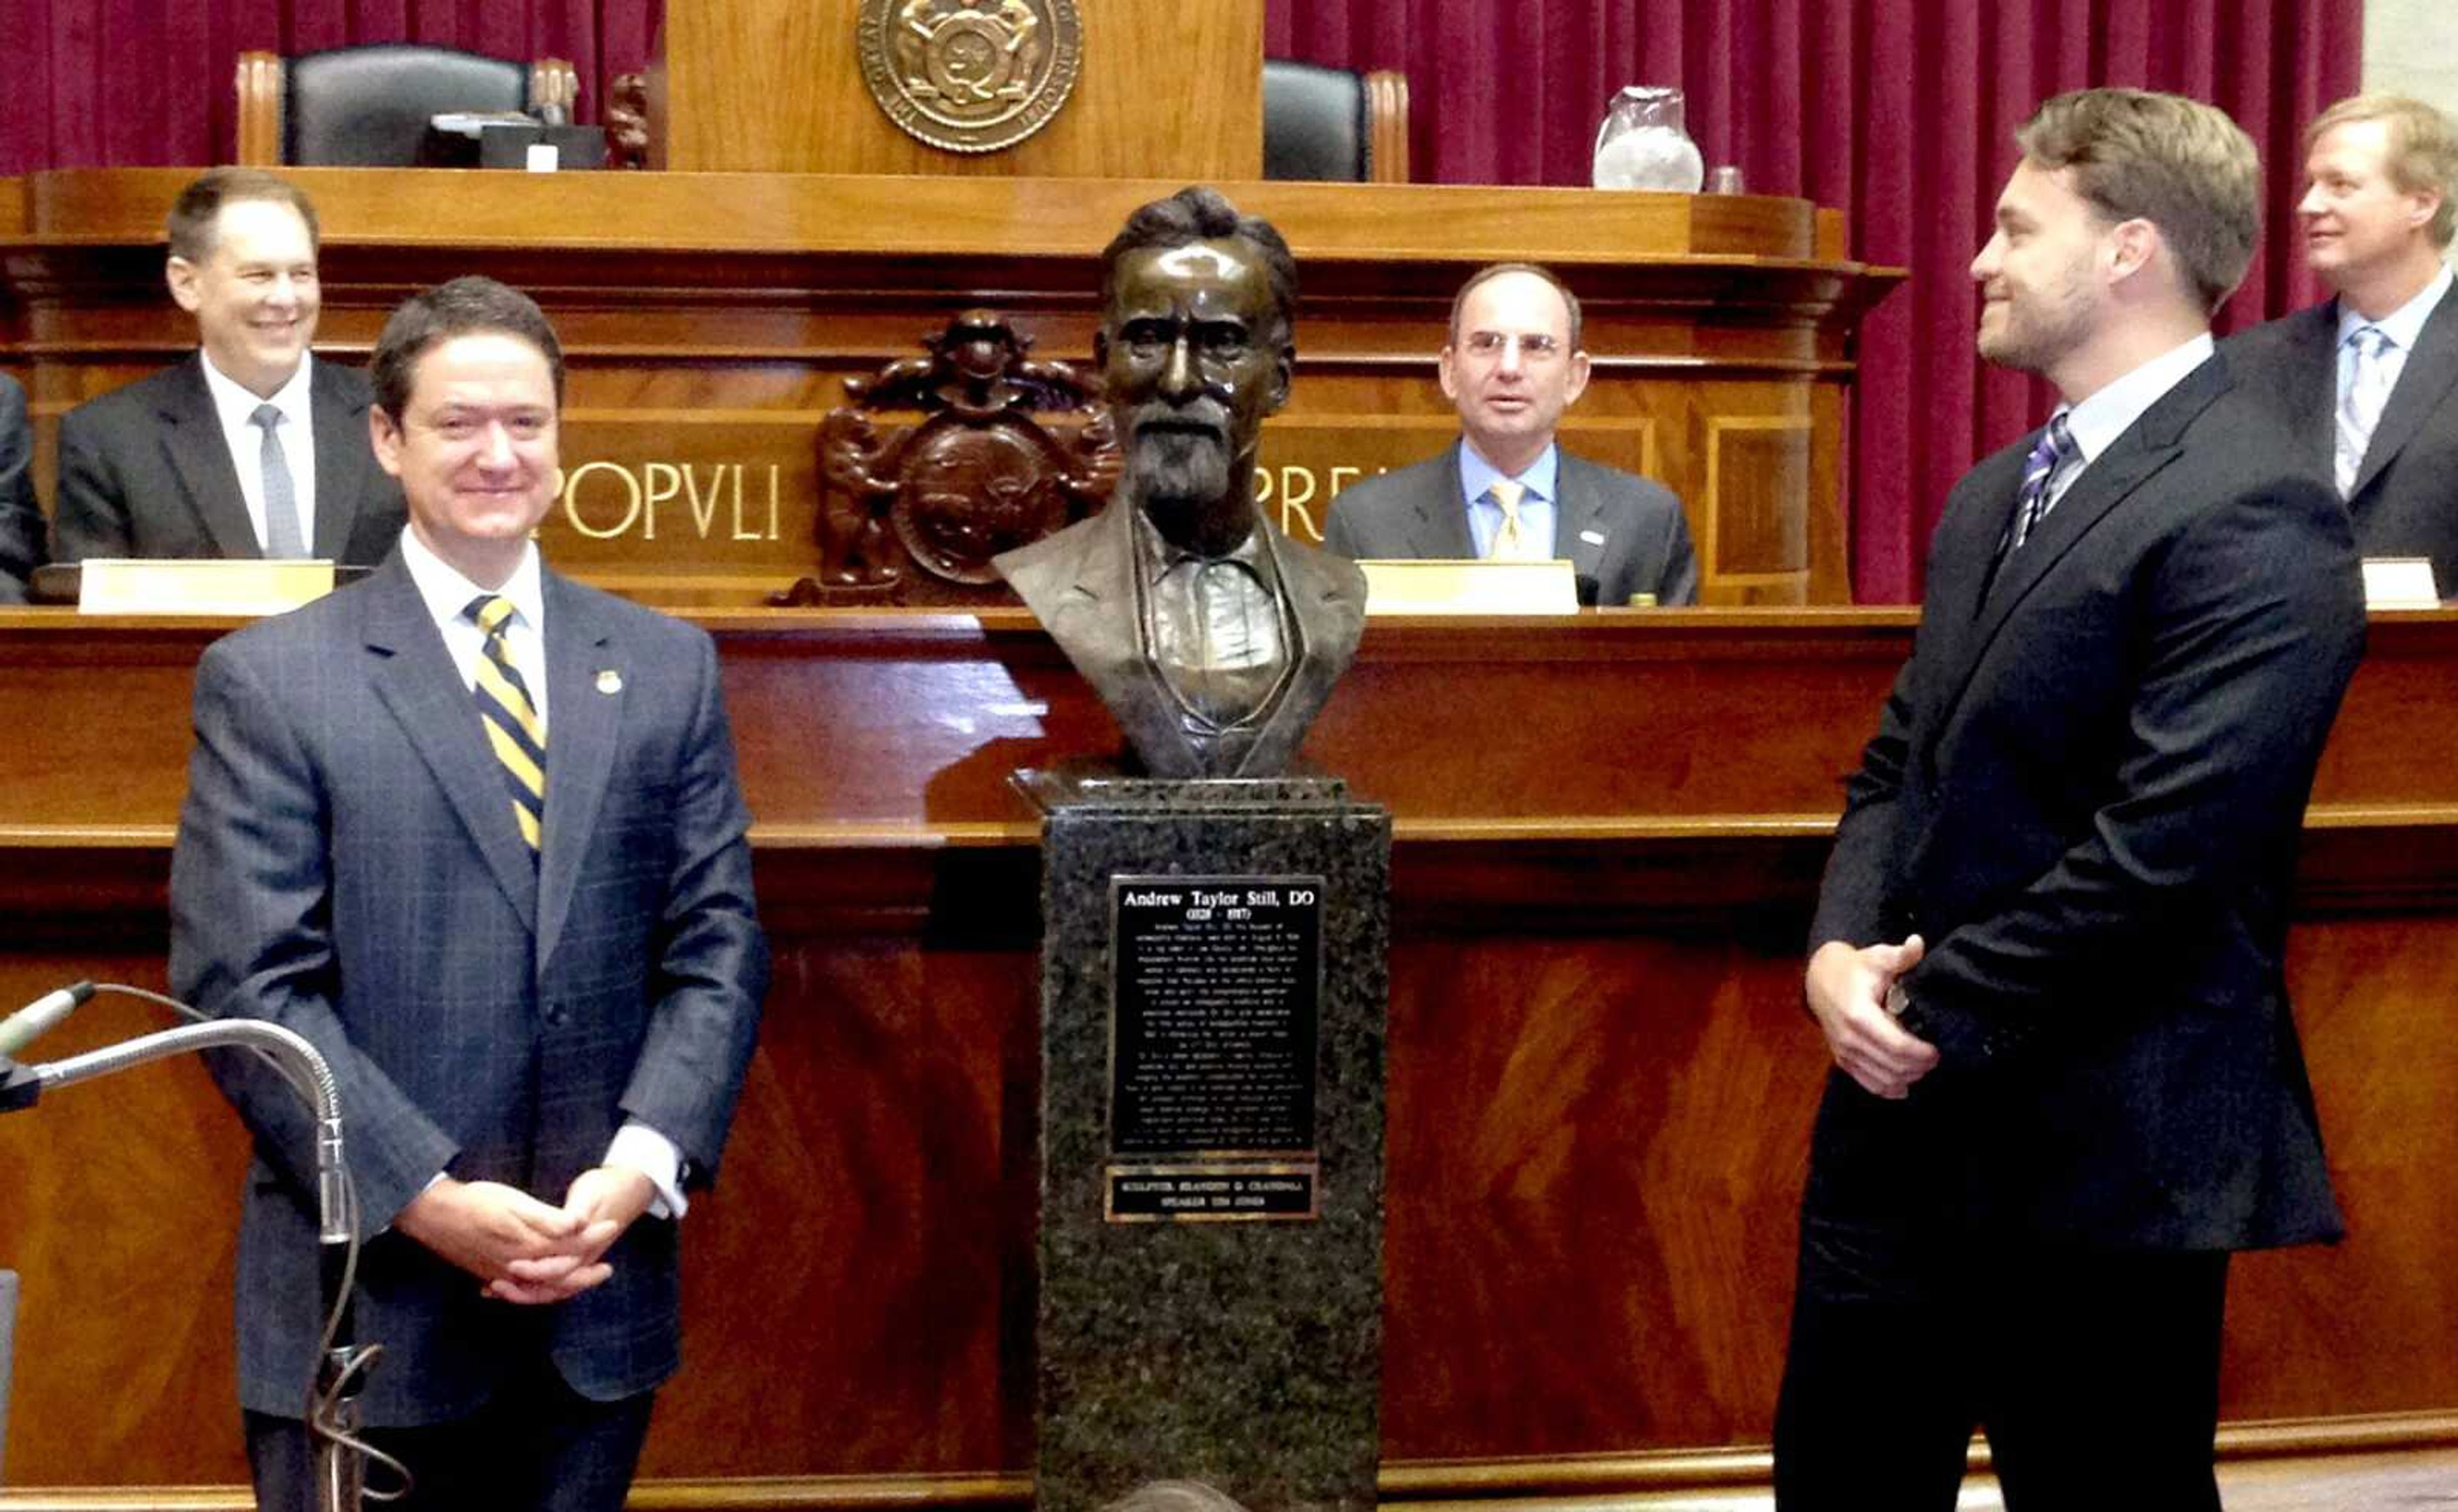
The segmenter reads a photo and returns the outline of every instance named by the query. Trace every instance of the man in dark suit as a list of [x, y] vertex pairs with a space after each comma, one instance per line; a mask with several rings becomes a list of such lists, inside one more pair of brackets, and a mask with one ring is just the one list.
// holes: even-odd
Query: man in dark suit
[[2445, 259], [2458, 225], [2458, 126], [2430, 105], [2396, 95], [2363, 95], [2332, 105], [2306, 131], [2308, 190], [2299, 206], [2309, 263], [2336, 294], [2332, 300], [2232, 338], [2226, 352], [2250, 386], [2269, 391], [2306, 463], [2334, 484], [2352, 515], [2358, 549], [2367, 557], [2428, 557], [2442, 597], [2458, 596], [2458, 291]]
[[1816, 912], [1804, 991], [1835, 1063], [1814, 1133], [1791, 1341], [1776, 1428], [1776, 1493], [1782, 1508], [1951, 1509], [1973, 1426], [1986, 1427], [2010, 1507], [2217, 1509], [2212, 1464], [2225, 1276], [2230, 1251], [2330, 1239], [2340, 1231], [2281, 969], [2301, 818], [2323, 744], [2364, 636], [2360, 577], [2343, 512], [2323, 485], [2295, 467], [2212, 346], [2207, 319], [2243, 275], [2258, 231], [2259, 171], [2251, 142], [2218, 111], [2174, 96], [2103, 89], [2051, 99], [2017, 135], [2023, 151], [1971, 273], [1984, 290], [1980, 353], [2050, 381], [2065, 400], [2044, 429], [1979, 464], [1956, 487], [1933, 540], [1920, 630], [1848, 795]]
[[23, 603], [31, 574], [44, 560], [45, 520], [36, 502], [31, 475], [31, 438], [24, 391], [12, 378], [0, 374], [0, 604]]
[[1590, 370], [1577, 299], [1552, 273], [1531, 264], [1496, 264], [1472, 275], [1454, 299], [1449, 340], [1439, 356], [1439, 382], [1462, 418], [1462, 440], [1433, 459], [1351, 485], [1337, 497], [1325, 526], [1326, 549], [1358, 559], [1569, 559], [1584, 602], [1617, 608], [1637, 600], [1686, 606], [1698, 598], [1698, 569], [1680, 503], [1657, 483], [1579, 459], [1557, 446], [1556, 432], [1562, 414], [1584, 392]]
[[184, 189], [168, 218], [167, 281], [177, 304], [197, 319], [201, 349], [187, 361], [74, 408], [61, 422], [53, 528], [56, 558], [69, 563], [91, 557], [193, 558], [316, 557], [370, 566], [388, 553], [404, 524], [399, 487], [377, 467], [367, 441], [368, 385], [359, 373], [314, 361], [308, 351], [322, 302], [317, 276], [318, 231], [313, 205], [294, 185], [261, 171], [227, 168], [208, 172]]
[[1353, 564], [1290, 539], [1257, 509], [1250, 485], [1263, 420], [1286, 402], [1294, 360], [1295, 260], [1268, 222], [1240, 215], [1218, 191], [1195, 186], [1138, 208], [1104, 252], [1103, 319], [1094, 347], [1124, 461], [1118, 488], [1101, 513], [995, 559], [998, 568], [1110, 709], [1145, 769], [1159, 777], [1273, 776], [1282, 771], [1357, 649], [1364, 623], [1364, 581]]
[[[420, 1506], [620, 1507], [656, 1387], [677, 1365], [677, 1226], [687, 1188], [713, 1177], [752, 1046], [768, 962], [753, 903], [746, 824], [712, 643], [701, 632], [544, 571], [530, 533], [554, 499], [562, 361], [552, 327], [524, 295], [467, 278], [411, 299], [388, 322], [373, 358], [375, 453], [406, 490], [410, 526], [369, 579], [212, 645], [198, 666], [190, 787], [173, 863], [174, 988], [212, 1014], [274, 1020], [314, 1041], [336, 1070], [360, 1220], [359, 1334], [385, 1349], [362, 1399], [372, 1440], [418, 1477]], [[302, 1405], [319, 1340], [311, 1128], [287, 1087], [252, 1059], [229, 1056], [214, 1071], [257, 1140], [240, 1228], [238, 1295], [240, 1390], [259, 1496], [269, 1509], [312, 1506]]]

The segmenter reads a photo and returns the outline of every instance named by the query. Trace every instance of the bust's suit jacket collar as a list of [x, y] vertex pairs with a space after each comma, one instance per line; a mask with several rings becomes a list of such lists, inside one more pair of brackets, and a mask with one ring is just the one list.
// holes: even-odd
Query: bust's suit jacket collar
[[[1131, 503], [1119, 497], [1074, 529], [1071, 587], [1044, 617], [1052, 632], [1121, 721], [1135, 724], [1125, 732], [1137, 751], [1175, 750], [1188, 743], [1172, 714], [1172, 698], [1138, 652], [1139, 636], [1131, 635], [1127, 652], [1106, 663], [1089, 664], [1074, 653], [1090, 637], [1071, 632], [1078, 622], [1135, 625], [1131, 572], [1138, 559], [1132, 534]], [[1363, 621], [1364, 600], [1324, 553], [1290, 548], [1292, 544], [1265, 520], [1257, 521], [1283, 588], [1299, 608], [1297, 643], [1289, 649], [1297, 666], [1274, 709], [1252, 736], [1239, 772], [1276, 770], [1296, 749], [1336, 675], [1326, 665], [1344, 667], [1349, 655], [1310, 642], [1316, 627], [1332, 623], [1352, 647]], [[1310, 612], [1309, 605], [1329, 610], [1328, 613]], [[1189, 776], [1156, 770], [1156, 776]]]
[[[2223, 355], [2213, 355], [2156, 401], [2081, 474], [2028, 538], [1991, 575], [1985, 563], [1960, 563], [1931, 609], [1949, 638], [1942, 650], [1944, 710], [1958, 703], [1982, 657], [2021, 604], [2106, 515], [2122, 505], [2179, 454], [2184, 434], [2200, 415], [2235, 383]], [[2025, 456], [2038, 432], [1999, 453], [1973, 477], [1971, 499], [1984, 507], [1958, 531], [1965, 551], [1994, 550], [2011, 523]]]
[[568, 920], [582, 861], [605, 794], [620, 735], [626, 689], [638, 675], [599, 600], [551, 570], [544, 572], [547, 701], [553, 714], [548, 740], [547, 787], [542, 853], [533, 861], [514, 825], [500, 769], [487, 745], [474, 703], [397, 550], [362, 584], [344, 590], [359, 604], [360, 637], [369, 657], [371, 686], [450, 803], [488, 872], [535, 937], [534, 968], [543, 974]]
[[[247, 512], [234, 458], [222, 433], [198, 351], [176, 367], [156, 406], [168, 460], [220, 554], [226, 558], [260, 559], [263, 552]], [[343, 559], [365, 497], [376, 486], [377, 466], [368, 437], [369, 398], [362, 383], [330, 362], [318, 362], [311, 365], [309, 404], [315, 436], [316, 518], [312, 549], [321, 556]]]

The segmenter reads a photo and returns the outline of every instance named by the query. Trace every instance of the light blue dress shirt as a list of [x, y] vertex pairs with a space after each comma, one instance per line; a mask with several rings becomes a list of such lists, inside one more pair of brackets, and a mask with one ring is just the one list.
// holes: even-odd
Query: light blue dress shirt
[[2077, 454], [2058, 465], [2040, 515], [2044, 520], [2092, 463], [2132, 426], [2156, 403], [2212, 357], [2216, 345], [2212, 337], [2205, 332], [2135, 368], [2072, 406], [2059, 405], [2058, 413], [2065, 414]]
[[[1556, 537], [1558, 446], [1550, 443], [1541, 455], [1515, 479], [1526, 488], [1517, 509], [1523, 537], [1549, 543], [1549, 555], [1560, 557]], [[1507, 476], [1488, 462], [1464, 439], [1459, 445], [1459, 471], [1470, 532], [1479, 559], [1489, 556], [1503, 522], [1502, 509], [1486, 493], [1494, 481]]]
[[2370, 321], [2342, 300], [2336, 351], [2336, 404], [2343, 405], [2354, 373], [2354, 349], [2347, 340], [2353, 332], [2367, 325], [2377, 326], [2390, 341], [2380, 360], [2385, 369], [2382, 391], [2393, 391], [2406, 359], [2420, 340], [2426, 324], [2450, 288], [2454, 275], [2446, 263], [2422, 291], [2401, 307], [2380, 321]]

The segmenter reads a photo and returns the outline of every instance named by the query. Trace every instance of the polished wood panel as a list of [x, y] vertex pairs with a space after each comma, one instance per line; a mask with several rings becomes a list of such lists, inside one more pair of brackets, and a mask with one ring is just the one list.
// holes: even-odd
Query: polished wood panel
[[1807, 516], [1787, 507], [1788, 501], [1808, 492], [1813, 423], [1805, 416], [1710, 417], [1704, 420], [1708, 481], [1703, 511], [1708, 533], [1699, 544], [1702, 587], [1750, 593], [1755, 602], [1806, 604], [1810, 574]]
[[241, 51], [236, 66], [234, 85], [238, 101], [236, 160], [240, 164], [269, 166], [281, 163], [283, 114], [286, 101], [286, 77], [279, 55], [268, 51]]
[[[1591, 612], [1571, 623], [1377, 621], [1305, 753], [1396, 815], [1385, 1441], [1386, 1491], [1404, 1502], [1560, 1498], [1646, 1505], [1763, 1504], [1765, 1442], [1789, 1293], [1793, 1213], [1823, 1056], [1798, 1002], [1801, 941], [1840, 789], [1910, 636], [1906, 611]], [[1007, 774], [1114, 748], [1111, 721], [1025, 615], [779, 612], [699, 615], [720, 642], [779, 972], [723, 1183], [687, 1219], [688, 1367], [660, 1401], [641, 1505], [1015, 1505], [1029, 1454], [1037, 871], [1033, 823]], [[2337, 1455], [2389, 1455], [2390, 1474], [2424, 1473], [2458, 1438], [2458, 1221], [2443, 1191], [2458, 1154], [2458, 1048], [2443, 1026], [2458, 966], [2458, 612], [2378, 614], [2310, 810], [2289, 965], [2350, 1236], [2340, 1246], [2247, 1256], [2235, 1269], [2223, 1411], [2246, 1477], [2312, 1488]], [[0, 1256], [27, 1274], [10, 1467], [25, 1485], [154, 1487], [234, 1483], [241, 1475], [227, 1403], [229, 1253], [242, 1134], [196, 1067], [167, 1066], [63, 1094], [0, 1125]], [[221, 622], [115, 621], [0, 611], [0, 1005], [81, 975], [158, 984], [168, 840], [180, 796], [190, 669]], [[102, 1003], [39, 1047], [46, 1056], [135, 1033], [148, 1012]]]
[[1262, 0], [1209, 0], [1195, 6], [1156, 5], [1150, 0], [1073, 0], [1082, 21], [1082, 72], [1062, 110], [1039, 133], [1004, 151], [967, 155], [936, 149], [898, 130], [873, 100], [863, 78], [853, 4], [811, 5], [805, 0], [699, 0], [667, 10], [664, 32], [665, 115], [663, 166], [677, 171], [905, 175], [1177, 177], [1182, 179], [1252, 179], [1261, 173]]
[[1406, 183], [1410, 179], [1410, 94], [1406, 72], [1385, 70], [1367, 72], [1363, 78], [1367, 99], [1370, 172], [1374, 182]]
[[[564, 500], [546, 529], [550, 551], [583, 576], [670, 604], [753, 605], [811, 570], [823, 480], [815, 462], [820, 418], [843, 400], [842, 382], [906, 356], [967, 304], [998, 307], [1044, 358], [1090, 360], [1101, 249], [1128, 212], [1180, 181], [300, 170], [324, 223], [324, 354], [346, 362], [364, 357], [389, 308], [409, 289], [450, 273], [486, 272], [535, 290], [556, 321], [571, 362]], [[1243, 209], [1272, 218], [1295, 246], [1303, 284], [1293, 401], [1266, 429], [1257, 491], [1301, 535], [1313, 535], [1344, 482], [1434, 453], [1457, 429], [1433, 372], [1455, 286], [1482, 261], [1534, 257], [1561, 267], [1580, 292], [1596, 376], [1565, 427], [1566, 444], [1664, 481], [1684, 498], [1697, 540], [1780, 544], [1781, 570], [1709, 573], [1709, 602], [1849, 599], [1842, 443], [1852, 328], [1901, 276], [1832, 255], [1815, 209], [1801, 200], [1416, 185], [1237, 182], [1225, 186]], [[42, 479], [49, 480], [58, 415], [177, 357], [192, 338], [161, 294], [161, 214], [187, 176], [174, 170], [45, 173], [0, 188], [0, 225], [12, 206], [26, 229], [0, 239], [0, 364], [29, 380]], [[1805, 428], [1805, 448], [1719, 445], [1716, 426]]]

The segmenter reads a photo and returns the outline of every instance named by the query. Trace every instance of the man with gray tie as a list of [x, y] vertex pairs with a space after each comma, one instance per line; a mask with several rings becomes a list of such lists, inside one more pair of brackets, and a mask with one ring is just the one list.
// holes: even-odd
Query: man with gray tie
[[2299, 207], [2309, 263], [2336, 298], [2236, 337], [2228, 352], [2250, 385], [2267, 392], [2303, 457], [2333, 483], [2351, 513], [2358, 548], [2367, 557], [2428, 557], [2441, 596], [2458, 595], [2458, 293], [2445, 258], [2458, 221], [2458, 127], [2432, 106], [2396, 95], [2361, 95], [2331, 106], [2306, 131], [2308, 189]]
[[1462, 420], [1462, 440], [1430, 460], [1354, 484], [1340, 494], [1325, 524], [1325, 548], [1360, 559], [1485, 558], [1572, 561], [1582, 602], [1616, 608], [1636, 602], [1684, 606], [1697, 600], [1698, 570], [1679, 500], [1661, 485], [1571, 455], [1555, 443], [1560, 418], [1584, 391], [1590, 371], [1577, 299], [1551, 271], [1531, 264], [1503, 262], [1477, 271], [1454, 297], [1448, 340], [1439, 356], [1439, 382]]
[[304, 193], [269, 172], [224, 167], [201, 176], [183, 189], [168, 217], [166, 280], [174, 300], [197, 321], [200, 350], [184, 362], [77, 407], [62, 419], [53, 527], [55, 558], [326, 558], [352, 565], [374, 565], [389, 551], [406, 520], [400, 487], [377, 467], [368, 441], [368, 387], [362, 374], [315, 361], [308, 352], [321, 306], [317, 214]]

